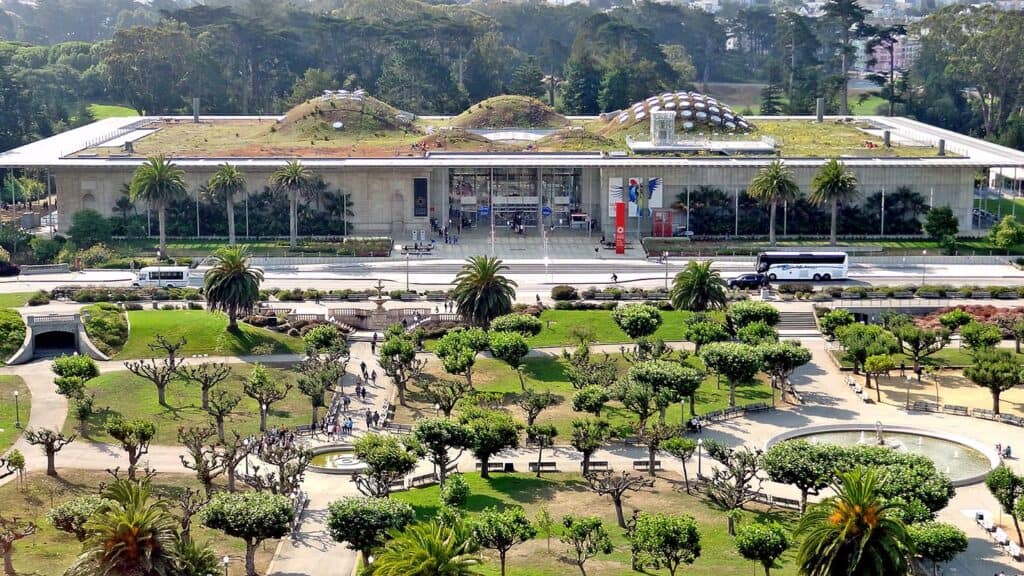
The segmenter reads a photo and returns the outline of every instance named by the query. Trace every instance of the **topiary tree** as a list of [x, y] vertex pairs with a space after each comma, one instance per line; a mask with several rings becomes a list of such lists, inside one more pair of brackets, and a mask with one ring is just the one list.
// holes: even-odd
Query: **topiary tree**
[[690, 486], [686, 464], [697, 449], [697, 444], [695, 440], [689, 438], [679, 437], [666, 439], [661, 445], [661, 450], [679, 459], [682, 465], [684, 477], [685, 490], [690, 494]]
[[491, 321], [490, 332], [513, 332], [521, 335], [526, 338], [539, 334], [542, 328], [542, 323], [540, 319], [529, 314], [513, 313], [500, 316]]
[[916, 550], [917, 555], [929, 561], [931, 565], [933, 576], [938, 576], [940, 564], [950, 562], [959, 554], [967, 550], [968, 540], [965, 533], [957, 527], [950, 524], [941, 522], [930, 521], [922, 523], [908, 525], [907, 529]]
[[761, 359], [763, 371], [772, 376], [773, 383], [781, 389], [792, 373], [798, 368], [809, 363], [812, 357], [810, 351], [802, 346], [798, 341], [789, 340], [783, 342], [763, 344], [756, 349]]
[[738, 343], [721, 342], [706, 345], [700, 352], [700, 357], [708, 368], [721, 376], [725, 377], [729, 385], [729, 407], [735, 407], [735, 389], [738, 384], [751, 380], [761, 368], [762, 364], [761, 358], [756, 348], [746, 344]]
[[517, 375], [522, 390], [526, 390], [522, 369], [523, 361], [529, 353], [530, 349], [526, 340], [519, 332], [498, 332], [492, 331], [489, 337], [489, 345], [492, 355], [496, 358], [505, 362]]
[[579, 412], [584, 412], [599, 416], [606, 403], [610, 400], [610, 395], [606, 388], [595, 385], [589, 385], [576, 391], [572, 399], [571, 404], [572, 410]]
[[128, 480], [134, 480], [139, 461], [143, 455], [147, 454], [151, 440], [156, 436], [156, 426], [150, 421], [142, 419], [125, 420], [118, 417], [107, 421], [106, 431], [109, 435], [120, 443], [121, 447], [126, 453], [129, 459]]
[[536, 536], [537, 530], [526, 516], [521, 507], [515, 506], [500, 510], [494, 507], [489, 507], [483, 510], [475, 519], [472, 526], [473, 537], [481, 547], [494, 550], [498, 553], [500, 564], [500, 575], [505, 576], [506, 572], [506, 559], [508, 551], [517, 544], [527, 542]]
[[611, 435], [607, 421], [587, 418], [588, 419], [575, 419], [571, 422], [572, 432], [571, 445], [582, 454], [582, 472], [585, 477], [589, 472], [590, 460], [593, 455]]
[[470, 449], [482, 465], [481, 472], [481, 478], [489, 478], [488, 467], [489, 459], [495, 454], [505, 449], [519, 447], [519, 434], [522, 428], [510, 415], [502, 411], [478, 409], [464, 410], [460, 415], [460, 422], [470, 430]]
[[976, 352], [974, 364], [964, 369], [964, 375], [975, 384], [988, 389], [992, 397], [994, 414], [1000, 414], [1000, 397], [1002, 393], [1024, 383], [1024, 376], [1020, 364], [1009, 350], [999, 349], [984, 349]]
[[758, 522], [749, 524], [738, 529], [734, 541], [738, 552], [746, 559], [762, 563], [765, 571], [765, 576], [770, 576], [770, 569], [774, 566], [776, 561], [791, 545], [784, 529], [776, 522], [762, 523]]
[[470, 497], [471, 491], [468, 483], [462, 474], [454, 474], [440, 489], [440, 502], [446, 506], [457, 508], [465, 505]]
[[915, 372], [919, 370], [922, 360], [942, 350], [950, 342], [950, 331], [946, 328], [934, 330], [922, 328], [910, 323], [904, 323], [894, 327], [892, 331], [898, 340], [904, 354], [912, 359]]
[[852, 362], [855, 374], [869, 356], [898, 353], [899, 345], [895, 337], [878, 325], [852, 324], [837, 329], [836, 334], [845, 351], [845, 358]]
[[294, 510], [291, 500], [285, 496], [256, 491], [240, 493], [217, 493], [201, 513], [202, 520], [205, 526], [221, 531], [230, 536], [241, 538], [245, 543], [246, 549], [245, 554], [246, 576], [256, 576], [255, 555], [257, 546], [266, 539], [280, 538], [289, 533], [294, 516]]
[[775, 443], [762, 456], [761, 465], [771, 481], [795, 486], [800, 492], [800, 513], [806, 511], [808, 494], [818, 495], [820, 491], [828, 486], [832, 479], [834, 471], [839, 462], [840, 454], [833, 446], [812, 444], [804, 440], [793, 440]]
[[846, 309], [842, 308], [837, 308], [826, 313], [819, 317], [819, 325], [821, 330], [824, 335], [830, 338], [834, 338], [838, 329], [844, 326], [850, 325], [856, 322], [854, 315]]
[[663, 321], [660, 311], [656, 307], [645, 304], [634, 304], [616, 308], [612, 312], [612, 318], [616, 325], [632, 339], [648, 337], [654, 334], [661, 325]]
[[413, 471], [419, 458], [424, 454], [423, 448], [411, 437], [400, 439], [392, 435], [369, 433], [357, 439], [353, 445], [355, 456], [366, 465], [363, 469], [352, 475], [352, 480], [363, 495], [375, 497], [387, 497], [390, 493], [391, 485], [400, 480]]
[[443, 489], [445, 484], [448, 464], [453, 460], [450, 454], [450, 450], [460, 450], [454, 459], [458, 458], [462, 450], [469, 447], [471, 441], [469, 428], [463, 425], [444, 418], [427, 418], [416, 423], [413, 429], [413, 435], [421, 446], [425, 449], [427, 457], [434, 465], [439, 483]]
[[648, 563], [656, 568], [665, 567], [671, 576], [675, 576], [681, 564], [692, 564], [701, 554], [700, 536], [695, 520], [689, 515], [671, 515], [659, 513], [652, 514], [645, 512], [639, 514], [630, 535], [631, 545], [640, 558], [637, 568], [641, 568]]
[[419, 378], [426, 363], [425, 359], [416, 358], [416, 346], [414, 342], [404, 335], [389, 336], [378, 349], [380, 363], [384, 372], [391, 380], [397, 390], [400, 404], [405, 406], [405, 395], [409, 384]]
[[960, 328], [960, 335], [964, 345], [976, 353], [981, 350], [993, 348], [1002, 342], [1003, 335], [999, 327], [992, 324], [984, 323], [973, 320]]
[[472, 369], [475, 363], [477, 353], [487, 349], [489, 345], [489, 337], [488, 333], [478, 328], [450, 330], [438, 342], [435, 352], [446, 372], [456, 375], [464, 375], [468, 385], [472, 387]]
[[955, 331], [973, 320], [972, 316], [960, 308], [956, 308], [939, 316], [939, 321], [943, 326], [951, 331]]
[[569, 553], [579, 569], [582, 576], [587, 576], [584, 566], [587, 560], [596, 556], [600, 553], [611, 554], [614, 550], [614, 546], [601, 518], [595, 516], [587, 517], [576, 517], [567, 514], [562, 521], [563, 530], [560, 540], [570, 546]]
[[703, 320], [690, 323], [684, 326], [684, 338], [694, 344], [695, 348], [695, 353], [699, 353], [703, 346], [710, 343], [730, 340], [728, 330], [721, 323], [709, 320]]
[[765, 344], [778, 342], [779, 337], [777, 331], [771, 326], [762, 321], [754, 321], [736, 330], [736, 335], [738, 340], [746, 344], [754, 346]]
[[865, 359], [864, 365], [865, 383], [866, 387], [871, 388], [871, 377], [875, 376], [876, 401], [880, 402], [880, 384], [879, 377], [883, 374], [887, 374], [897, 367], [894, 360], [889, 354], [871, 355]]
[[628, 491], [640, 491], [641, 489], [653, 487], [655, 480], [651, 478], [646, 478], [624, 471], [618, 474], [608, 470], [597, 472], [592, 472], [584, 477], [590, 490], [599, 495], [607, 495], [612, 499], [619, 527], [625, 529], [626, 525], [623, 510], [623, 496]]
[[273, 404], [285, 398], [292, 387], [290, 381], [282, 384], [272, 377], [262, 364], [256, 363], [253, 367], [249, 375], [243, 384], [243, 392], [258, 403], [260, 410], [260, 431], [265, 433], [268, 412]]
[[773, 326], [778, 323], [779, 317], [779, 312], [775, 307], [768, 303], [760, 301], [747, 300], [734, 303], [727, 310], [727, 316], [730, 322], [738, 328], [741, 328], [755, 322], [763, 322], [769, 326]]
[[334, 541], [347, 543], [349, 549], [357, 551], [362, 555], [364, 564], [369, 564], [372, 550], [381, 546], [389, 539], [392, 532], [402, 530], [415, 520], [415, 511], [409, 504], [387, 498], [347, 497], [329, 504], [326, 523], [328, 531]]
[[1009, 515], [1013, 521], [1020, 545], [1024, 545], [1024, 541], [1016, 512], [1019, 502], [1024, 494], [1024, 478], [1016, 474], [1005, 464], [1000, 464], [985, 477], [985, 484], [1004, 512]]

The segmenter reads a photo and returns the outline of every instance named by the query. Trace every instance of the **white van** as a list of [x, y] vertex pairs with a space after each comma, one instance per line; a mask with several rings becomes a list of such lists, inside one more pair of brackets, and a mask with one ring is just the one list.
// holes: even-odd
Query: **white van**
[[165, 267], [144, 267], [138, 273], [135, 280], [132, 285], [135, 287], [165, 287], [169, 288], [184, 287], [188, 286], [190, 278], [190, 268], [182, 266], [167, 266]]

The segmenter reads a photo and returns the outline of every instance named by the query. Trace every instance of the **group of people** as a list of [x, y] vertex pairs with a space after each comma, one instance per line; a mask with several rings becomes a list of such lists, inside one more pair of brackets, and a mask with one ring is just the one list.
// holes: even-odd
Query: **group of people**
[[295, 433], [285, 427], [274, 426], [264, 432], [262, 436], [258, 438], [251, 438], [250, 441], [254, 446], [254, 451], [258, 456], [262, 456], [267, 449], [272, 448], [279, 445], [285, 448], [290, 448], [295, 440]]

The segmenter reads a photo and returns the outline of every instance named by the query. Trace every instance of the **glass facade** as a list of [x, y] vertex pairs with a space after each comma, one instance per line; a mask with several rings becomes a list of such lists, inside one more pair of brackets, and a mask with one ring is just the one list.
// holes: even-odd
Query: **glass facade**
[[449, 170], [449, 187], [448, 210], [450, 226], [463, 233], [492, 227], [504, 227], [517, 234], [536, 234], [540, 224], [551, 230], [559, 228], [575, 228], [586, 232], [589, 221], [581, 204], [581, 184], [582, 170], [577, 168], [467, 168]]

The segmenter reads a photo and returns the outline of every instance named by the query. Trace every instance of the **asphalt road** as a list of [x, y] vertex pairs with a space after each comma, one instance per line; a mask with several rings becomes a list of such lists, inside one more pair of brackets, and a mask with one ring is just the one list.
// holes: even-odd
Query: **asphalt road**
[[[407, 268], [404, 262], [387, 261], [364, 264], [271, 267], [265, 270], [265, 286], [271, 288], [316, 288], [320, 289], [367, 288], [382, 280], [386, 290], [404, 288], [408, 277], [409, 287], [415, 289], [438, 288], [450, 285], [462, 264], [457, 261], [411, 261]], [[520, 292], [544, 294], [555, 284], [570, 284], [581, 288], [611, 284], [611, 274], [616, 274], [619, 283], [628, 286], [661, 286], [684, 266], [685, 262], [671, 262], [667, 265], [637, 261], [616, 262], [597, 260], [564, 261], [556, 260], [546, 266], [541, 261], [510, 261], [507, 275], [518, 283]], [[857, 264], [850, 267], [850, 279], [842, 282], [820, 282], [815, 284], [877, 285], [882, 284], [919, 284], [984, 285], [989, 284], [1024, 285], [1024, 272], [1008, 265], [943, 265], [881, 266]], [[127, 270], [104, 270], [65, 274], [0, 279], [0, 292], [23, 292], [69, 285], [129, 286], [134, 276]], [[725, 279], [753, 271], [753, 263], [728, 262], [717, 265]]]

